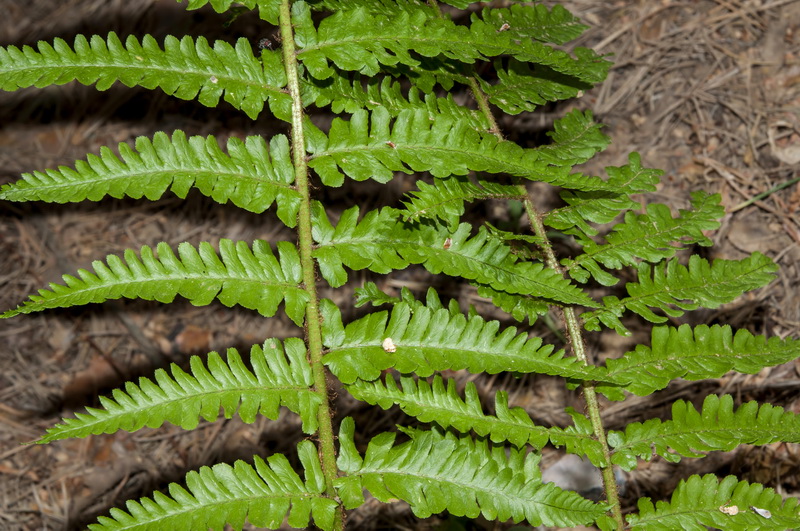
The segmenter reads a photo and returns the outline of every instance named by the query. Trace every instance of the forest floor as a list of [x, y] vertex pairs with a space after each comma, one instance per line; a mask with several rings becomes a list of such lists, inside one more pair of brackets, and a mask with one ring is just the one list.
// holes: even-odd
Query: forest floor
[[[589, 171], [625, 164], [630, 151], [640, 152], [645, 165], [666, 170], [654, 199], [682, 209], [688, 206], [689, 192], [699, 189], [721, 194], [726, 213], [707, 257], [735, 259], [758, 250], [782, 266], [777, 279], [769, 286], [720, 309], [693, 313], [692, 322], [729, 324], [769, 336], [800, 337], [800, 61], [800, 2], [788, 0], [574, 0], [561, 3], [592, 27], [577, 43], [611, 55], [615, 64], [606, 82], [581, 97], [534, 114], [503, 118], [501, 125], [508, 137], [522, 142], [550, 127], [553, 120], [573, 107], [592, 109], [614, 144], [590, 164]], [[188, 432], [172, 426], [40, 445], [20, 445], [38, 439], [51, 424], [88, 406], [122, 382], [175, 362], [184, 365], [189, 356], [301, 333], [286, 320], [265, 319], [219, 305], [197, 308], [183, 301], [168, 307], [141, 301], [119, 301], [103, 305], [20, 317], [0, 323], [0, 530], [76, 529], [126, 499], [142, 496], [202, 465], [288, 450], [301, 435], [292, 417], [246, 425], [236, 419], [207, 424]], [[74, 205], [0, 204], [0, 310], [14, 307], [39, 288], [102, 257], [147, 244], [262, 238], [269, 241], [294, 238], [273, 217], [258, 216], [191, 194], [186, 202], [170, 196], [156, 202], [116, 200]], [[265, 118], [252, 122], [228, 109], [213, 110], [151, 92], [115, 86], [105, 92], [74, 85], [0, 95], [0, 184], [12, 181], [21, 173], [68, 164], [100, 149], [160, 130], [242, 137], [248, 134], [271, 135], [283, 127]], [[188, 15], [173, 2], [150, 0], [0, 0], [0, 45], [21, 45], [84, 33], [219, 35], [221, 19], [206, 10]], [[680, 479], [694, 473], [734, 474], [796, 497], [800, 492], [800, 445], [774, 444], [670, 464], [657, 459], [626, 477], [625, 507], [644, 494], [662, 500]], [[742, 401], [758, 399], [800, 414], [800, 364], [796, 362], [750, 375], [731, 374], [714, 382], [678, 382], [652, 397], [607, 404], [603, 415], [610, 427], [668, 413], [666, 405], [679, 398], [692, 400], [710, 393], [730, 393]], [[581, 407], [578, 395], [566, 392], [554, 379], [528, 379], [511, 395], [512, 404], [529, 409], [539, 423], [564, 425], [564, 406]], [[368, 504], [350, 518], [354, 529], [413, 529], [449, 523], [442, 520], [418, 523], [402, 503], [380, 507]], [[609, 333], [588, 339], [597, 356], [621, 354], [635, 341], [648, 342], [648, 328], [642, 324], [628, 341]], [[398, 412], [369, 413], [342, 399], [337, 415], [373, 415], [368, 421], [377, 432], [404, 420]], [[376, 188], [366, 185], [328, 192], [328, 204], [375, 201]], [[380, 287], [395, 292], [404, 286], [423, 293], [428, 278], [414, 271], [385, 280]], [[238, 20], [228, 31], [256, 43], [262, 36], [252, 19]], [[376, 200], [392, 202], [410, 187], [399, 178]], [[452, 289], [447, 293], [465, 303], [476, 302], [474, 291]], [[501, 383], [487, 378], [477, 382], [482, 393]], [[549, 448], [544, 463], [557, 463], [562, 454]], [[497, 215], [498, 205], [489, 205], [484, 215]], [[369, 276], [352, 274], [353, 287]], [[501, 529], [476, 521], [474, 529]], [[545, 339], [557, 340], [545, 327]], [[352, 292], [336, 295], [344, 301]]]

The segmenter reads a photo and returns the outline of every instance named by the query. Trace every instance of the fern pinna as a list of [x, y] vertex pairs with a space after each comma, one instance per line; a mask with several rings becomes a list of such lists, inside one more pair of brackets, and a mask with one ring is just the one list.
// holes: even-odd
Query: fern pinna
[[[193, 357], [188, 373], [176, 366], [112, 392], [100, 405], [52, 427], [39, 442], [173, 423], [189, 430], [220, 415], [275, 419], [282, 406], [300, 417], [307, 439], [297, 445], [298, 471], [283, 454], [209, 467], [188, 474], [184, 484], [114, 509], [92, 529], [201, 529], [243, 526], [344, 528], [347, 511], [363, 505], [366, 493], [380, 501], [404, 500], [419, 518], [439, 513], [550, 526], [596, 525], [603, 529], [783, 529], [800, 527], [798, 503], [758, 484], [707, 475], [686, 477], [668, 501], [638, 500], [638, 510], [624, 516], [614, 472], [657, 457], [673, 462], [747, 444], [800, 441], [799, 417], [769, 404], [736, 404], [732, 396], [707, 396], [700, 407], [678, 400], [669, 419], [655, 418], [610, 431], [603, 424], [600, 397], [622, 401], [630, 394], [647, 396], [677, 379], [717, 379], [730, 370], [751, 373], [798, 358], [800, 343], [792, 339], [767, 338], [720, 325], [672, 326], [667, 319], [701, 307], [715, 308], [772, 281], [777, 266], [760, 253], [738, 260], [681, 259], [679, 249], [712, 244], [707, 234], [724, 214], [719, 196], [695, 192], [688, 208], [675, 214], [659, 203], [641, 209], [635, 195], [654, 191], [661, 172], [644, 167], [637, 154], [602, 178], [574, 170], [609, 144], [589, 111], [573, 111], [556, 121], [547, 144], [527, 148], [503, 138], [496, 115], [535, 111], [542, 104], [570, 98], [602, 81], [610, 64], [588, 48], [562, 49], [586, 29], [565, 8], [513, 3], [510, 7], [483, 7], [464, 0], [354, 0], [189, 0], [188, 9], [257, 10], [266, 30], [276, 26], [280, 45], [259, 49], [245, 39], [209, 43], [205, 38], [94, 36], [0, 49], [0, 85], [5, 91], [77, 81], [104, 90], [116, 83], [155, 89], [213, 107], [223, 100], [253, 119], [265, 112], [287, 123], [288, 136], [233, 138], [223, 147], [212, 137], [187, 137], [183, 132], [157, 133], [64, 167], [26, 174], [0, 191], [3, 200], [64, 202], [124, 197], [158, 199], [169, 191], [183, 199], [190, 190], [258, 214], [275, 207], [279, 220], [296, 231], [296, 243], [257, 241], [148, 246], [100, 261], [43, 290], [3, 317], [124, 297], [170, 302], [178, 295], [197, 305], [239, 305], [271, 318], [282, 310], [305, 334], [304, 339], [269, 338], [246, 353]], [[413, 265], [470, 282], [484, 298], [525, 327], [556, 307], [566, 331], [564, 348], [443, 301], [432, 287], [421, 300], [408, 291], [389, 295], [370, 282], [358, 289], [356, 304], [377, 308], [345, 325], [342, 310], [317, 294], [318, 280], [340, 288], [357, 269], [386, 275]], [[488, 411], [471, 382], [461, 393], [448, 371], [549, 374], [582, 388], [587, 414], [570, 411], [572, 426], [539, 426], [500, 389]], [[336, 217], [311, 195], [314, 188], [341, 186], [345, 180], [388, 182], [400, 173], [418, 179], [417, 188], [391, 206], [365, 211], [354, 205]], [[590, 460], [603, 474], [605, 497], [600, 503], [541, 480], [540, 450], [549, 443]], [[328, 392], [335, 379], [354, 399], [386, 409], [396, 405], [419, 424], [374, 436], [365, 448], [357, 447], [353, 418], [337, 419]], [[599, 363], [585, 347], [586, 330], [630, 334], [624, 324], [637, 316], [653, 324], [651, 343]], [[466, 204], [487, 199], [521, 202], [530, 229], [523, 235], [463, 220]], [[562, 207], [539, 213], [525, 185], [532, 180], [561, 188]], [[548, 231], [560, 231], [578, 252], [557, 257]], [[325, 131], [306, 118], [320, 109], [338, 113]], [[617, 286], [626, 268], [633, 279], [603, 298], [593, 296], [597, 288]], [[465, 105], [452, 96], [465, 89], [472, 96]]]

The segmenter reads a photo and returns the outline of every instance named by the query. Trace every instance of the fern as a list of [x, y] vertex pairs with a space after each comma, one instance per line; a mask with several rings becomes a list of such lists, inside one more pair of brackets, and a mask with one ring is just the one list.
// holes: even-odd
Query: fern
[[[758, 252], [739, 260], [706, 260], [693, 253], [694, 246], [708, 246], [724, 212], [717, 195], [694, 191], [690, 208], [677, 213], [642, 196], [655, 191], [662, 171], [646, 167], [634, 152], [623, 167], [608, 167], [602, 177], [578, 169], [611, 143], [590, 111], [573, 110], [556, 119], [545, 143], [522, 145], [505, 137], [497, 113], [518, 114], [580, 94], [603, 80], [611, 64], [593, 51], [569, 46], [586, 28], [564, 8], [516, 3], [501, 9], [463, 0], [434, 1], [408, 0], [189, 0], [187, 10], [208, 6], [231, 19], [251, 9], [278, 32], [273, 49], [254, 51], [251, 42], [168, 36], [160, 44], [152, 37], [78, 36], [71, 46], [59, 38], [33, 46], [0, 48], [0, 90], [80, 82], [104, 91], [118, 81], [216, 107], [225, 101], [254, 120], [266, 109], [289, 126], [287, 134], [231, 138], [223, 148], [214, 137], [159, 132], [58, 168], [32, 172], [0, 189], [0, 200], [62, 203], [127, 197], [155, 201], [169, 192], [184, 200], [192, 189], [210, 198], [260, 215], [273, 207], [282, 223], [296, 232], [292, 242], [183, 242], [174, 251], [166, 242], [113, 255], [42, 290], [2, 317], [130, 297], [169, 303], [179, 295], [195, 305], [239, 305], [268, 318], [285, 313], [303, 337], [272, 338], [243, 357], [234, 349], [191, 359], [188, 371], [175, 366], [123, 386], [91, 408], [50, 428], [38, 442], [174, 424], [190, 431], [200, 423], [238, 415], [244, 422], [278, 418], [282, 407], [299, 417], [306, 436], [290, 453], [202, 468], [161, 493], [110, 510], [91, 529], [240, 529], [244, 526], [344, 529], [347, 510], [359, 510], [367, 492], [381, 503], [403, 500], [420, 519], [439, 514], [552, 526], [595, 525], [603, 529], [780, 529], [800, 527], [796, 500], [739, 479], [691, 476], [680, 483], [669, 502], [639, 499], [637, 511], [621, 502], [613, 468], [629, 470], [657, 457], [672, 462], [751, 445], [800, 442], [798, 415], [768, 403], [739, 403], [729, 395], [704, 397], [702, 407], [676, 400], [670, 419], [645, 419], [608, 430], [597, 394], [616, 400], [651, 395], [676, 380], [717, 379], [732, 371], [748, 374], [799, 358], [798, 340], [766, 337], [720, 325], [653, 326], [651, 342], [598, 364], [586, 332], [609, 330], [624, 336], [633, 322], [666, 323], [699, 308], [716, 308], [772, 281], [778, 266]], [[322, 298], [317, 289], [338, 288], [353, 280], [349, 270], [387, 276], [414, 266], [468, 285], [482, 302], [466, 309], [429, 288], [422, 299], [406, 288], [395, 294], [369, 281], [356, 289], [355, 306], [377, 305], [353, 318], [340, 297]], [[563, 409], [573, 422], [564, 426], [540, 425], [526, 409], [508, 404], [521, 374], [550, 375], [585, 397], [585, 410]], [[605, 500], [599, 503], [541, 480], [541, 452], [549, 445], [586, 459], [603, 475]], [[370, 408], [399, 408], [420, 426], [375, 434], [365, 422], [356, 441], [354, 420], [336, 415], [331, 388]], [[326, 188], [370, 180], [381, 186], [404, 175], [392, 206], [325, 205]], [[562, 206], [541, 212], [527, 184], [531, 181], [561, 188]], [[507, 216], [468, 220], [466, 203], [515, 201]], [[476, 376], [503, 374], [509, 385], [486, 390], [487, 403], [472, 380], [461, 389], [459, 370]], [[541, 317], [553, 334], [539, 337], [528, 326], [508, 327], [507, 318], [531, 324]], [[621, 294], [608, 291], [627, 271], [636, 272]], [[487, 305], [505, 317], [494, 321], [480, 315]], [[315, 107], [341, 116], [317, 119]], [[572, 255], [553, 241], [568, 240]]]

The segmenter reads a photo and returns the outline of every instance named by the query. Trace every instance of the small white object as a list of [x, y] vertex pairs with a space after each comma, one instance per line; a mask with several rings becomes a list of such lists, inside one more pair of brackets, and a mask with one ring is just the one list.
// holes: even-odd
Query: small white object
[[770, 511], [768, 510], [759, 508], [752, 506], [751, 509], [757, 514], [766, 519], [770, 519], [772, 515]]
[[217, 77], [212, 75], [210, 78], [210, 81], [215, 84], [218, 83], [218, 79]]
[[383, 341], [382, 346], [382, 348], [387, 352], [392, 353], [396, 352], [397, 348], [392, 339], [392, 338], [388, 337]]
[[733, 516], [739, 513], [739, 507], [734, 505], [730, 506], [724, 505], [719, 507], [719, 510], [723, 513], [728, 515]]

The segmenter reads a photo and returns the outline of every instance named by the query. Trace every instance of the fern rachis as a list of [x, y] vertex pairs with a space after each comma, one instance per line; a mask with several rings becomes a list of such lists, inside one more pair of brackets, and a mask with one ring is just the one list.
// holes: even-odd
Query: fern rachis
[[[771, 404], [736, 403], [730, 395], [704, 397], [701, 407], [679, 399], [669, 419], [651, 418], [612, 431], [604, 425], [600, 397], [623, 401], [630, 393], [646, 397], [675, 381], [719, 378], [731, 370], [747, 374], [800, 357], [798, 340], [768, 338], [730, 327], [665, 323], [699, 307], [715, 308], [772, 281], [777, 266], [758, 252], [741, 260], [683, 259], [677, 251], [711, 243], [707, 234], [724, 214], [717, 195], [693, 192], [690, 208], [676, 213], [655, 202], [641, 212], [633, 196], [654, 191], [661, 172], [644, 167], [637, 153], [623, 167], [608, 167], [605, 178], [575, 171], [610, 143], [590, 112], [572, 111], [555, 122], [547, 145], [523, 146], [502, 137], [495, 114], [533, 112], [538, 105], [571, 97], [603, 80], [610, 63], [590, 50], [561, 48], [585, 29], [565, 8], [515, 4], [508, 8], [468, 8], [469, 2], [400, 0], [240, 0], [241, 8], [257, 10], [267, 32], [276, 25], [280, 44], [260, 50], [243, 38], [232, 44], [200, 38], [91, 36], [21, 48], [0, 47], [0, 87], [6, 91], [78, 81], [105, 90], [115, 83], [155, 89], [214, 108], [223, 99], [251, 118], [267, 113], [284, 123], [287, 134], [229, 140], [224, 148], [211, 136], [162, 133], [92, 155], [70, 167], [35, 171], [0, 189], [0, 198], [11, 201], [73, 202], [115, 197], [155, 200], [169, 192], [184, 199], [192, 188], [214, 200], [260, 214], [274, 207], [278, 219], [296, 234], [294, 240], [181, 244], [174, 250], [164, 242], [108, 257], [41, 291], [3, 317], [126, 297], [170, 303], [179, 295], [197, 305], [239, 305], [269, 318], [284, 312], [303, 332], [303, 338], [266, 338], [246, 355], [234, 350], [192, 359], [188, 372], [176, 366], [116, 390], [99, 405], [52, 427], [39, 442], [173, 424], [189, 429], [218, 416], [275, 419], [281, 406], [300, 417], [307, 439], [296, 444], [298, 467], [282, 454], [202, 468], [178, 484], [100, 518], [93, 529], [140, 527], [194, 529], [283, 525], [343, 529], [347, 512], [364, 504], [366, 492], [381, 502], [404, 500], [421, 519], [438, 513], [551, 526], [597, 525], [603, 529], [664, 528], [786, 529], [800, 526], [797, 504], [756, 483], [702, 476], [686, 477], [668, 503], [638, 499], [638, 510], [624, 516], [613, 467], [631, 470], [656, 456], [672, 462], [746, 444], [800, 443], [799, 417]], [[413, 265], [463, 281], [522, 326], [557, 308], [566, 344], [551, 344], [524, 328], [503, 325], [441, 298], [432, 287], [421, 300], [413, 292], [383, 293], [374, 283], [358, 288], [356, 305], [383, 306], [356, 318], [318, 293], [318, 282], [337, 289], [352, 279], [347, 270], [387, 275]], [[537, 425], [527, 410], [509, 405], [509, 389], [493, 390], [488, 411], [472, 382], [460, 393], [458, 380], [444, 375], [465, 370], [474, 374], [548, 374], [582, 388], [587, 413], [566, 409], [573, 422], [567, 427]], [[541, 480], [541, 449], [549, 444], [586, 458], [603, 473], [605, 499], [599, 503]], [[370, 179], [382, 185], [402, 175], [417, 189], [381, 209], [349, 204], [339, 215], [318, 199], [320, 189]], [[419, 425], [369, 435], [362, 446], [353, 417], [338, 418], [328, 389], [335, 384], [366, 407], [399, 408]], [[585, 346], [585, 334], [605, 329], [626, 336], [630, 317], [655, 323], [650, 342], [598, 364]], [[519, 201], [529, 224], [524, 233], [473, 223], [465, 205], [487, 199]], [[547, 212], [537, 211], [524, 182], [537, 181], [560, 187], [564, 205]], [[557, 255], [546, 226], [560, 232], [577, 251], [571, 256]], [[189, 0], [190, 10], [209, 4], [220, 13], [239, 9], [232, 0]], [[617, 285], [623, 268], [633, 269], [637, 279], [598, 299], [589, 293]], [[339, 114], [324, 128], [308, 118], [329, 108]]]

